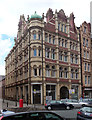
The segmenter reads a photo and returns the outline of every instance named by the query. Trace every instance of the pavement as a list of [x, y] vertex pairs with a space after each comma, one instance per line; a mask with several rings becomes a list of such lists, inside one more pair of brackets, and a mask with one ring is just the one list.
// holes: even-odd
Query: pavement
[[45, 110], [45, 109], [44, 105], [38, 104], [28, 104], [28, 105], [25, 103], [23, 103], [23, 107], [21, 109], [19, 106], [19, 102], [7, 100], [0, 99], [0, 110], [3, 109], [12, 110], [10, 111], [18, 112], [22, 112], [34, 110]]

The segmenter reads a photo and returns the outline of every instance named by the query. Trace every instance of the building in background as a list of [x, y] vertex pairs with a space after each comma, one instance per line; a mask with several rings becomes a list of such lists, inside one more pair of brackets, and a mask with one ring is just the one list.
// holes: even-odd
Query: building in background
[[82, 87], [81, 85], [82, 89], [82, 97], [85, 98], [91, 98], [92, 96], [92, 88], [91, 73], [91, 24], [86, 22], [83, 22], [82, 25], [81, 24], [79, 31], [80, 29], [79, 33], [80, 31], [80, 40], [81, 44], [80, 47], [81, 45], [80, 50], [81, 48], [80, 52], [81, 50], [81, 79]]
[[80, 52], [80, 47], [79, 32], [76, 27], [74, 21], [74, 15], [72, 12], [69, 17], [67, 17], [62, 9], [59, 12], [55, 11], [55, 15], [52, 10], [53, 9], [49, 9], [46, 14], [46, 23], [44, 20], [44, 15], [43, 13], [42, 17], [36, 14], [36, 12], [25, 20], [25, 19], [24, 15], [21, 15], [19, 20], [17, 38], [15, 38], [15, 45], [5, 59], [6, 65], [5, 70], [6, 68], [5, 89], [5, 95], [7, 99], [13, 99], [17, 100], [21, 98], [23, 99], [23, 101], [27, 102], [27, 101], [32, 104], [45, 104], [47, 100], [51, 99], [55, 100], [54, 99], [58, 100], [64, 98], [76, 98], [76, 99], [80, 98], [81, 94], [81, 79]]
[[92, 0], [90, 3], [90, 17], [91, 29], [91, 39], [92, 37]]
[[0, 97], [1, 99], [5, 97], [5, 76], [4, 75], [0, 75]]

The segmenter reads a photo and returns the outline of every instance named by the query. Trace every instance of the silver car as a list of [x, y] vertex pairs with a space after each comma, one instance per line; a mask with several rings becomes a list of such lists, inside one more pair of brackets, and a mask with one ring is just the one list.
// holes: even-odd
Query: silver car
[[79, 105], [80, 103], [82, 107], [89, 105], [92, 105], [92, 99], [80, 99], [79, 101]]
[[61, 101], [66, 102], [68, 104], [74, 105], [72, 106], [75, 108], [80, 108], [81, 106], [81, 105], [78, 100], [74, 99], [61, 99]]

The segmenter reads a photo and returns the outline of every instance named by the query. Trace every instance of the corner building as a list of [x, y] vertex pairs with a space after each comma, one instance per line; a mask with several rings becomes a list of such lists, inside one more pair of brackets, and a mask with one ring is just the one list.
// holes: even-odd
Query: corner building
[[40, 16], [35, 12], [30, 18], [29, 15], [26, 22], [24, 15], [21, 15], [19, 20], [17, 38], [15, 38], [15, 44], [14, 46], [6, 58], [6, 72], [5, 87], [6, 89], [5, 94], [7, 99], [13, 99], [17, 100], [21, 98], [22, 98], [24, 102], [28, 102], [32, 104], [45, 104], [48, 99], [50, 99], [55, 100], [53, 99], [59, 100], [63, 98], [79, 98], [81, 95], [81, 76], [80, 71], [81, 73], [80, 66], [80, 48], [79, 33], [77, 29], [76, 28], [74, 21], [74, 15], [72, 12], [69, 17], [67, 17], [62, 9], [59, 12], [55, 11], [55, 15], [52, 10], [53, 9], [49, 9], [46, 14], [46, 23], [44, 14]]

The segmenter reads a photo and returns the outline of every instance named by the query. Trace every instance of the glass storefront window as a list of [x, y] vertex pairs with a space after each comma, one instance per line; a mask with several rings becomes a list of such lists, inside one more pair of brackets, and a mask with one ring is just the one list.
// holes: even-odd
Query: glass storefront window
[[51, 96], [53, 101], [54, 100], [56, 99], [55, 95], [56, 91], [55, 87], [57, 86], [54, 85], [46, 85], [46, 96]]

